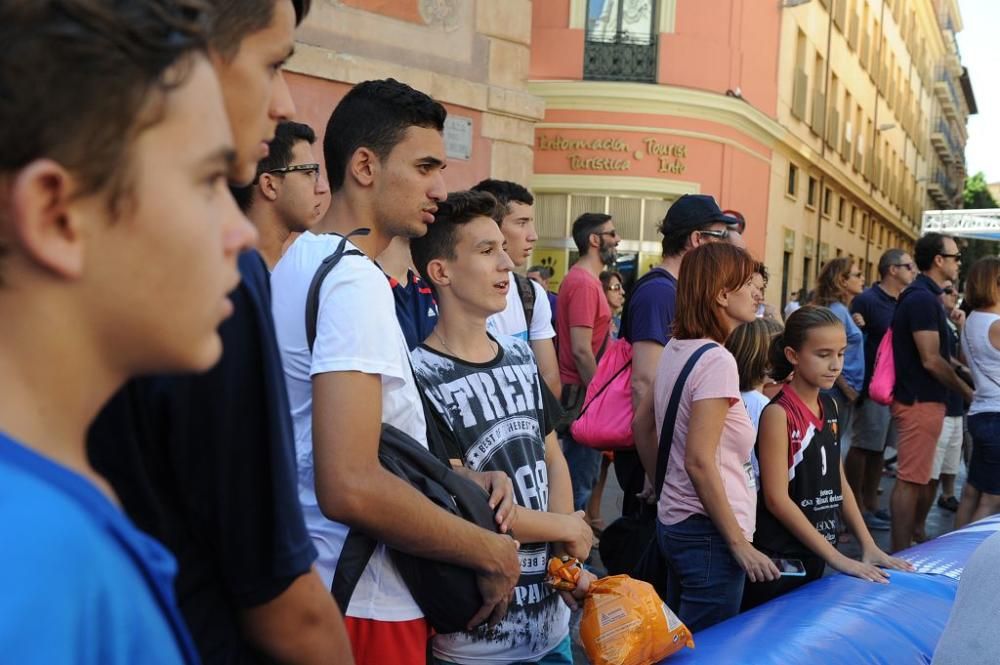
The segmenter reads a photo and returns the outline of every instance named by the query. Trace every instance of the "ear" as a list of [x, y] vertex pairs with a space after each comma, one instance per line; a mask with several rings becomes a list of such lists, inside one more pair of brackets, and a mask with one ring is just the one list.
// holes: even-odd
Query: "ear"
[[724, 308], [728, 307], [729, 296], [730, 298], [730, 292], [722, 289], [716, 297], [716, 302], [719, 307]]
[[277, 180], [279, 179], [268, 173], [262, 173], [258, 181], [257, 188], [261, 195], [267, 200], [273, 202], [278, 198], [279, 190]]
[[347, 167], [348, 171], [348, 176], [356, 182], [360, 187], [368, 187], [373, 184], [380, 165], [380, 161], [377, 155], [370, 149], [366, 147], [359, 147], [352, 155]]
[[431, 282], [437, 287], [446, 286], [451, 284], [451, 278], [449, 269], [446, 262], [442, 259], [434, 259], [429, 262], [427, 266], [427, 272]]
[[786, 346], [783, 350], [786, 359], [793, 367], [797, 367], [798, 361], [798, 352], [790, 346]]
[[76, 183], [72, 175], [56, 162], [49, 159], [40, 159], [32, 162], [18, 172], [10, 185], [9, 196], [13, 237], [29, 259], [43, 268], [63, 278], [72, 279], [80, 277], [83, 272], [84, 250], [88, 222], [98, 216], [100, 222], [107, 223], [103, 215], [96, 214], [105, 203], [95, 197], [74, 198]]

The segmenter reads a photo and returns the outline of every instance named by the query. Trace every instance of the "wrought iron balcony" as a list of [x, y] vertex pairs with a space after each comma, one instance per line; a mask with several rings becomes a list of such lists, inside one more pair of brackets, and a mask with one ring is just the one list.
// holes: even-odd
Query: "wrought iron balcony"
[[640, 37], [618, 32], [612, 39], [597, 39], [593, 36], [587, 39], [585, 46], [584, 69], [584, 78], [590, 80], [646, 82], [655, 83], [657, 74], [657, 41], [654, 36]]

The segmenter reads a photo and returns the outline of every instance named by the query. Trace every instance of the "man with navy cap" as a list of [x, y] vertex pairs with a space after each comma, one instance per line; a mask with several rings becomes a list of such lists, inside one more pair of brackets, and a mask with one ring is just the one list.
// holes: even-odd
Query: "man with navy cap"
[[[662, 235], [662, 258], [660, 264], [652, 267], [648, 275], [637, 282], [627, 300], [622, 317], [620, 336], [633, 344], [633, 355], [631, 384], [633, 408], [637, 408], [645, 394], [650, 391], [662, 351], [669, 339], [675, 312], [677, 277], [683, 257], [689, 251], [705, 243], [722, 241], [745, 247], [740, 231], [744, 225], [741, 219], [724, 213], [711, 195], [682, 195], [670, 207], [658, 229]], [[635, 508], [633, 496], [642, 489], [643, 471], [634, 452], [615, 453], [615, 466], [619, 481], [625, 492], [622, 514], [628, 514]]]

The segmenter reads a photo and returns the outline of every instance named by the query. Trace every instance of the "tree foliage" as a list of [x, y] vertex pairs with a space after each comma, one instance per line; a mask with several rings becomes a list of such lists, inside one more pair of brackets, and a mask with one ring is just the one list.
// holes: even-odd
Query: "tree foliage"
[[[983, 172], [979, 172], [966, 179], [964, 194], [964, 209], [986, 209], [999, 207], [989, 190], [987, 181]], [[963, 244], [962, 252], [963, 256], [960, 278], [963, 285], [969, 268], [977, 260], [985, 256], [996, 256], [1000, 251], [1000, 242], [987, 240], [973, 239], [961, 240]]]

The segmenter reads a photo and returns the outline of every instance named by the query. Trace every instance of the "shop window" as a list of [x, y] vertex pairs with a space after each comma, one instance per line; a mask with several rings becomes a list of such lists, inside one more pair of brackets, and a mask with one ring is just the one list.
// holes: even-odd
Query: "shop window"
[[656, 0], [587, 0], [587, 23], [584, 62], [584, 79], [595, 80], [630, 81], [655, 83], [657, 66], [657, 41]]

